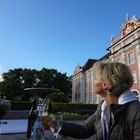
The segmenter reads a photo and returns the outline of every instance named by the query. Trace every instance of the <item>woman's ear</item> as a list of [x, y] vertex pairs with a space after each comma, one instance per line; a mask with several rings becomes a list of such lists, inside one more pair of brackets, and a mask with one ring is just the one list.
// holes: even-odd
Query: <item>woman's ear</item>
[[106, 81], [105, 80], [102, 84], [103, 89], [106, 90], [108, 89], [108, 82]]

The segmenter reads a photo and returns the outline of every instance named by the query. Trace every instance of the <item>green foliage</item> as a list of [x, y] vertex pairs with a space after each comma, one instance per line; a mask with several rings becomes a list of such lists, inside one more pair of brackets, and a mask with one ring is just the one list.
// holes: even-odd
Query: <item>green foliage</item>
[[97, 104], [76, 104], [64, 103], [52, 102], [54, 103], [50, 104], [51, 110], [50, 108], [50, 113], [63, 112], [63, 116], [64, 120], [72, 121], [73, 120], [86, 120], [90, 115], [91, 114], [86, 114], [72, 113], [74, 110], [83, 109], [88, 109], [86, 110], [91, 109], [96, 110], [97, 106]]
[[[58, 112], [65, 112], [70, 113], [74, 111], [74, 110], [83, 109], [91, 109], [96, 110], [97, 106], [97, 104], [75, 104], [65, 103], [51, 102], [49, 108], [50, 108], [50, 112], [55, 112], [53, 113]], [[26, 101], [11, 101], [11, 109], [14, 110], [30, 110], [32, 105], [32, 102]]]
[[[6, 73], [3, 73], [2, 76], [4, 80], [1, 82], [0, 83], [0, 92], [3, 96], [7, 96], [8, 99], [13, 100], [18, 97], [19, 98], [22, 100], [29, 100], [30, 96], [25, 93], [24, 88], [31, 87], [42, 87], [55, 88], [61, 90], [59, 91], [65, 94], [65, 95], [70, 94], [71, 94], [71, 83], [70, 78], [65, 75], [67, 74], [63, 74], [54, 69], [49, 69], [43, 68], [39, 71], [34, 69], [28, 69], [16, 68], [18, 69], [10, 70]], [[54, 96], [54, 101], [58, 101], [59, 98], [59, 101], [64, 101], [62, 94], [60, 99], [59, 97], [61, 96]], [[60, 100], [61, 99], [63, 100]]]
[[24, 101], [11, 101], [11, 109], [14, 110], [30, 110], [32, 105], [32, 102]]
[[72, 104], [68, 103], [57, 103], [53, 102], [51, 105], [51, 111], [54, 112], [60, 112], [58, 111], [63, 112], [70, 112], [77, 109], [95, 109], [96, 111], [97, 105], [98, 104], [74, 104], [70, 103]]
[[78, 114], [73, 114], [75, 113], [72, 114], [68, 113], [64, 113], [63, 118], [65, 120], [70, 121], [81, 120], [85, 120], [91, 115], [85, 114], [84, 115]]
[[[76, 104], [60, 103], [50, 103], [50, 108], [51, 108], [49, 112], [50, 113], [63, 112], [63, 116], [64, 120], [72, 121], [73, 120], [83, 120], [87, 119], [90, 115], [88, 114], [84, 114], [72, 113], [70, 112], [76, 109], [94, 109], [96, 110], [97, 105], [95, 104]], [[12, 101], [11, 104], [11, 109], [14, 110], [30, 110], [32, 105], [32, 102], [18, 101]], [[22, 117], [21, 118], [22, 114], [19, 118], [21, 119]], [[1, 109], [0, 107], [0, 111], [1, 113]], [[7, 111], [4, 109], [3, 109], [3, 110]]]
[[51, 95], [50, 99], [54, 102], [67, 102], [67, 99], [66, 94], [65, 94], [62, 92], [57, 92], [59, 93], [55, 93], [51, 94]]
[[10, 108], [10, 104], [6, 103], [0, 103], [0, 119], [5, 113], [6, 115], [6, 113]]

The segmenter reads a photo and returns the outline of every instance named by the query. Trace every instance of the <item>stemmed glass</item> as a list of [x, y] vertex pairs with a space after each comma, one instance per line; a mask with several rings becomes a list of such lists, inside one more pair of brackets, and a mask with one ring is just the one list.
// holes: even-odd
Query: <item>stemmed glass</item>
[[55, 114], [50, 114], [50, 123], [49, 121], [50, 125], [50, 129], [54, 136], [57, 137], [58, 134], [62, 126], [63, 122], [63, 114], [61, 113], [57, 113]]

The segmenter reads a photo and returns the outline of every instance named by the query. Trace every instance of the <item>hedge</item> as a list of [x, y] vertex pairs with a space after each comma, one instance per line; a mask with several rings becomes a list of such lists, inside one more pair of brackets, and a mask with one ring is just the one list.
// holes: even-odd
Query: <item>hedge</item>
[[54, 102], [50, 104], [50, 109], [51, 107], [50, 111], [53, 112], [74, 112], [76, 110], [82, 109], [80, 110], [84, 109], [86, 109], [90, 110], [88, 109], [96, 110], [97, 106], [97, 104], [80, 104], [66, 103], [56, 103]]
[[32, 102], [22, 101], [11, 101], [11, 110], [30, 110], [32, 105]]
[[82, 114], [68, 114], [64, 113], [63, 115], [63, 119], [67, 121], [80, 120], [85, 120], [91, 115], [86, 114], [80, 115]]
[[6, 112], [10, 109], [10, 105], [8, 104], [1, 104], [0, 102], [0, 119], [5, 113], [6, 115]]
[[[81, 104], [67, 103], [63, 103], [53, 102], [49, 104], [50, 112], [64, 112], [75, 113], [79, 113], [79, 115], [81, 111], [81, 115], [83, 111], [85, 115], [87, 111], [88, 112], [96, 110], [97, 106], [97, 104]], [[32, 102], [22, 101], [11, 101], [11, 109], [14, 110], [30, 110], [31, 106], [32, 106]], [[87, 113], [88, 114], [89, 114], [91, 113]]]

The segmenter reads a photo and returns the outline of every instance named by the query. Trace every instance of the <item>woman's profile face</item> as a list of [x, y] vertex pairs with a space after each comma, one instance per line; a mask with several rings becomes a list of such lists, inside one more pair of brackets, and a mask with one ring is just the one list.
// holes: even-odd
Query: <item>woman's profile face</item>
[[94, 93], [99, 95], [103, 94], [104, 90], [103, 89], [103, 80], [101, 80], [101, 78], [98, 72], [97, 72], [95, 76], [95, 79], [93, 83], [93, 87]]

